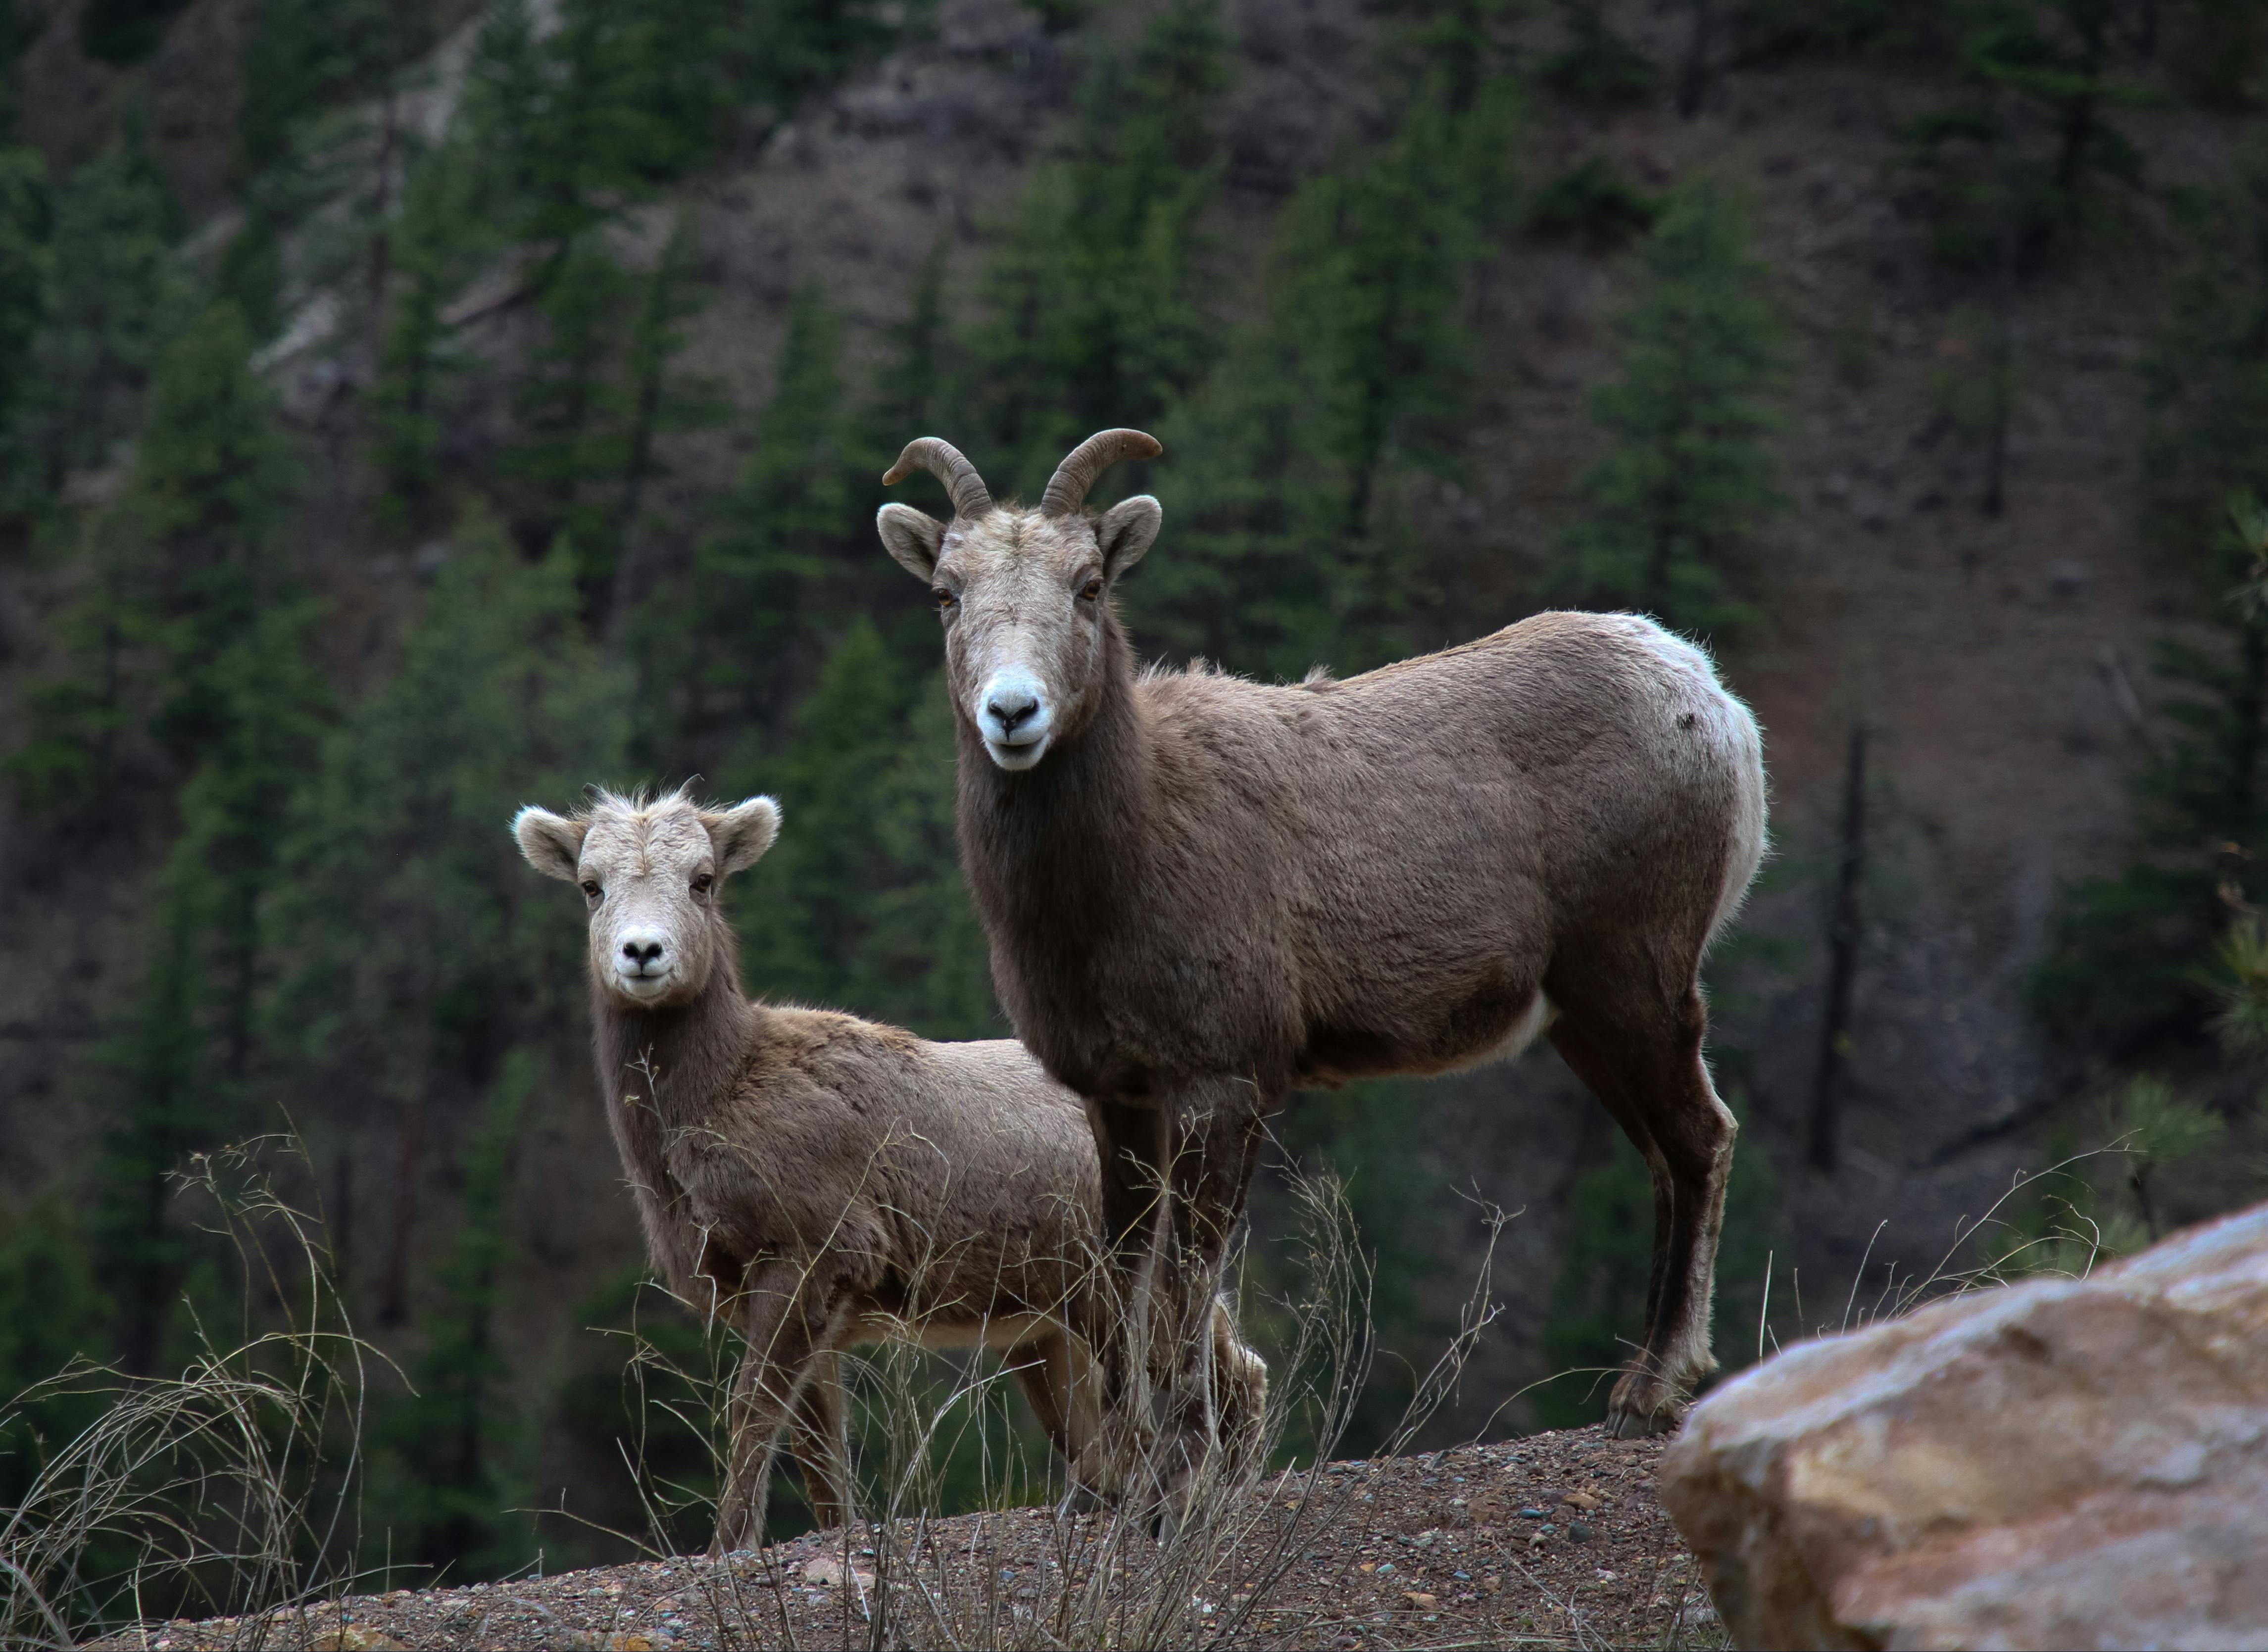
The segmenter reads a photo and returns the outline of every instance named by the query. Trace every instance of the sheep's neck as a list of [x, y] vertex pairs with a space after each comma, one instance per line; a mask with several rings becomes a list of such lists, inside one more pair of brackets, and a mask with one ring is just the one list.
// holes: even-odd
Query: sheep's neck
[[701, 995], [686, 1004], [652, 1010], [626, 1010], [593, 981], [593, 1017], [598, 1068], [611, 1109], [650, 1110], [661, 1119], [688, 1122], [703, 1116], [736, 1076], [764, 1010], [747, 1001], [740, 979], [735, 945], [728, 932], [717, 941], [721, 953]]
[[[1038, 1012], [1042, 995], [1051, 1010], [1078, 1015], [1070, 1002], [1092, 987], [1088, 954], [1138, 907], [1149, 816], [1149, 738], [1136, 694], [1131, 648], [1114, 617], [1107, 625], [1098, 703], [1092, 717], [1028, 772], [1007, 773], [990, 761], [977, 731], [965, 716], [959, 717], [959, 828], [972, 892], [992, 942], [996, 982], [1012, 1022], [1027, 1036], [1054, 1016]], [[1050, 1051], [1038, 1052], [1062, 1076]]]

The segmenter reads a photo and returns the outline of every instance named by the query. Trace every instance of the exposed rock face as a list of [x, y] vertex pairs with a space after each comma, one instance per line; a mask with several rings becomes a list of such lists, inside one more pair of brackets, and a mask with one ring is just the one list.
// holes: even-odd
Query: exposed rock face
[[2268, 1205], [2183, 1234], [2084, 1281], [2043, 1281], [1950, 1298], [1880, 1327], [1793, 1347], [1697, 1405], [1661, 1465], [1660, 1499], [1702, 1560], [1729, 1635], [1742, 1648], [2268, 1647]]

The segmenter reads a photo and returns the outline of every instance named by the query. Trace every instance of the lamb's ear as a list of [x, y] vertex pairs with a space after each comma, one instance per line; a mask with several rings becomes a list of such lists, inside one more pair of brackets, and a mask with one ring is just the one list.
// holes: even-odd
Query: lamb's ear
[[1097, 523], [1098, 542], [1103, 556], [1106, 577], [1115, 580], [1140, 560], [1153, 543], [1162, 525], [1162, 507], [1153, 496], [1144, 495], [1126, 498], [1106, 512]]
[[720, 877], [753, 865], [773, 844], [779, 830], [780, 812], [773, 798], [757, 795], [724, 811], [701, 811], [700, 819], [711, 833]]
[[512, 831], [526, 860], [540, 873], [566, 881], [578, 882], [579, 856], [587, 823], [565, 818], [534, 805], [523, 808], [514, 818]]
[[914, 507], [895, 503], [881, 506], [876, 518], [879, 534], [888, 554], [906, 569], [925, 582], [932, 578], [941, 551], [946, 525]]

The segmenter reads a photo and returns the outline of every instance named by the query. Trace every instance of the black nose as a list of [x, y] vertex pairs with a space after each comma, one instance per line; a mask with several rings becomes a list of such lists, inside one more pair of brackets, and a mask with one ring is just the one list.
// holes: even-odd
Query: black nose
[[634, 965], [642, 968], [647, 965], [658, 962], [665, 951], [664, 943], [654, 941], [644, 943], [631, 941], [624, 943], [622, 950], [625, 958]]
[[1012, 692], [989, 698], [986, 708], [988, 713], [997, 721], [1004, 733], [1012, 733], [1019, 726], [1036, 713], [1039, 704], [1036, 695], [1027, 692]]

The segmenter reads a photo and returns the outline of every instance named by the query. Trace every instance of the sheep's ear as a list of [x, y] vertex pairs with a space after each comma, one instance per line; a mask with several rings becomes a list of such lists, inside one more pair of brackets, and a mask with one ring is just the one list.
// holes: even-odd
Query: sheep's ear
[[1126, 498], [1106, 512], [1097, 523], [1098, 542], [1103, 556], [1106, 577], [1115, 580], [1138, 562], [1153, 543], [1162, 525], [1162, 507], [1153, 496], [1144, 495]]
[[702, 811], [699, 818], [711, 834], [720, 877], [751, 866], [774, 844], [779, 828], [780, 812], [773, 798], [757, 795], [724, 811]]
[[587, 823], [565, 818], [534, 805], [523, 808], [513, 819], [512, 831], [526, 860], [540, 873], [565, 881], [578, 882], [579, 858]]
[[877, 529], [888, 554], [916, 576], [926, 582], [932, 577], [941, 551], [946, 525], [914, 507], [895, 503], [883, 505], [877, 513]]

